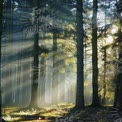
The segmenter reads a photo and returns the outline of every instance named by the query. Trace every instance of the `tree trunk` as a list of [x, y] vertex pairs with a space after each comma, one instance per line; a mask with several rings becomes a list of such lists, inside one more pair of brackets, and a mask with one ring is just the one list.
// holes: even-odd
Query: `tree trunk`
[[33, 106], [37, 107], [37, 95], [38, 81], [38, 56], [39, 52], [38, 39], [39, 41], [38, 33], [34, 35], [34, 47], [33, 51], [34, 55], [33, 60], [33, 69], [32, 84], [32, 90], [31, 103], [30, 102], [31, 106]]
[[[31, 93], [32, 93], [31, 97], [30, 106], [33, 107], [37, 107], [37, 95], [38, 81], [38, 69], [39, 57], [38, 59], [39, 51], [39, 43], [38, 45], [39, 41], [39, 34], [37, 31], [34, 35], [34, 40], [33, 55], [33, 72], [32, 76], [33, 74], [32, 79], [32, 89]], [[37, 0], [33, 1], [33, 3], [34, 7], [38, 7], [39, 3], [39, 2], [40, 1]], [[34, 15], [37, 17], [38, 17], [38, 15]], [[37, 24], [38, 27], [38, 23], [33, 23], [36, 24]]]
[[[0, 0], [0, 76], [1, 76], [1, 41], [2, 39], [1, 39], [2, 38], [1, 35], [2, 35], [2, 10], [4, 9], [2, 7], [3, 7], [3, 0]], [[0, 80], [0, 117], [2, 116], [2, 99], [1, 98], [3, 97], [1, 95], [2, 94], [2, 91], [1, 91], [1, 80]], [[1, 77], [0, 77], [1, 78]], [[0, 119], [1, 119], [1, 118]]]
[[117, 75], [116, 87], [115, 96], [114, 107], [119, 107], [122, 111], [122, 37], [121, 26], [119, 30], [119, 36], [118, 34], [119, 38], [118, 36], [119, 47], [120, 51], [119, 49], [119, 60], [118, 58], [119, 62], [118, 60], [119, 64], [118, 62]]
[[116, 0], [116, 4], [118, 15], [120, 20], [121, 26], [122, 24], [122, 14], [121, 16], [122, 10], [122, 1], [120, 0]]
[[93, 92], [92, 106], [96, 106], [94, 107], [100, 106], [100, 103], [98, 93], [98, 59], [97, 55], [98, 57], [97, 52], [97, 0], [93, 0], [93, 10], [92, 25], [92, 71], [93, 69], [92, 78]]
[[40, 66], [41, 64], [40, 70], [41, 84], [41, 103], [40, 103], [42, 107], [45, 106], [45, 94], [46, 92], [45, 89], [46, 91], [45, 86], [45, 82], [46, 84], [45, 78], [46, 72], [45, 74], [46, 70], [46, 62], [45, 57], [42, 57], [41, 62]]
[[[13, 53], [13, 33], [12, 35], [13, 31], [13, 10], [12, 6], [13, 4], [13, 0], [11, 3], [11, 0], [7, 1], [6, 6], [4, 6], [5, 8], [9, 13], [9, 19], [6, 20], [6, 25], [7, 39], [8, 41], [5, 41], [8, 43], [9, 40], [10, 45], [9, 46], [10, 49]], [[7, 76], [8, 74], [11, 78], [12, 72], [12, 66], [13, 62], [15, 59], [15, 57], [12, 57], [12, 62], [9, 62], [8, 67], [8, 73]], [[7, 96], [6, 98], [5, 96], [5, 101], [9, 101], [9, 105], [13, 104], [12, 94], [12, 90]], [[5, 87], [8, 89], [12, 89], [12, 80], [13, 79], [9, 78], [9, 82], [8, 83]], [[2, 27], [1, 28], [2, 30]], [[2, 83], [2, 80], [1, 81]]]
[[[115, 96], [114, 107], [117, 107], [121, 109], [122, 111], [122, 73], [121, 68], [122, 70], [122, 63], [120, 63], [118, 64], [117, 75], [116, 87]], [[119, 55], [119, 59], [122, 59], [122, 54], [120, 51]], [[120, 71], [121, 71], [121, 72], [120, 72]]]
[[122, 19], [121, 12], [122, 14], [122, 9], [121, 5], [122, 7], [122, 2], [119, 0], [117, 3], [117, 11], [119, 16], [120, 22], [120, 26], [118, 34], [119, 50], [120, 48], [119, 55], [119, 62], [117, 72], [117, 78], [116, 85], [115, 96], [114, 103], [114, 107], [119, 107], [121, 111], [122, 109], [122, 30], [121, 32]]
[[[118, 72], [119, 70], [118, 74], [119, 72], [118, 76], [118, 79], [120, 83], [119, 96], [119, 107], [122, 112], [122, 60], [120, 64], [119, 62], [119, 67]], [[121, 46], [121, 51], [119, 55], [119, 58], [121, 61], [122, 57], [122, 43]]]
[[53, 75], [52, 88], [52, 103], [55, 104], [57, 103], [57, 96], [56, 92], [57, 88], [57, 72], [58, 74], [57, 69], [58, 69], [57, 66], [58, 68], [56, 60], [57, 50], [57, 33], [55, 29], [53, 31]]
[[84, 53], [83, 38], [83, 13], [82, 15], [83, 9], [83, 0], [77, 0], [77, 13], [76, 17], [77, 21], [77, 28], [76, 26], [77, 32], [77, 84], [76, 88], [77, 86], [76, 95], [76, 104], [75, 108], [82, 109], [84, 108], [84, 62], [83, 64], [84, 57]]

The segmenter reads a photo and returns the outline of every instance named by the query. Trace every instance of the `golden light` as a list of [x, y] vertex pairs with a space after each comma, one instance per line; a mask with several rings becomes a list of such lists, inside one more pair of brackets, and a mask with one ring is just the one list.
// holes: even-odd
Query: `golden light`
[[106, 44], [110, 44], [113, 43], [113, 37], [112, 36], [108, 36], [106, 39]]
[[118, 27], [114, 25], [113, 24], [111, 31], [112, 35], [113, 34], [117, 33], [118, 29]]

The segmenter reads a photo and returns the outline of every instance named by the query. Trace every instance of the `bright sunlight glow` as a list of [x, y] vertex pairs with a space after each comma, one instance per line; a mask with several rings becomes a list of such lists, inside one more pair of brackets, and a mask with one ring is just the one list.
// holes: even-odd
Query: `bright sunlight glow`
[[112, 36], [108, 36], [106, 39], [106, 44], [110, 44], [113, 43], [113, 37]]
[[111, 31], [112, 34], [117, 33], [118, 29], [118, 27], [114, 25], [113, 24]]

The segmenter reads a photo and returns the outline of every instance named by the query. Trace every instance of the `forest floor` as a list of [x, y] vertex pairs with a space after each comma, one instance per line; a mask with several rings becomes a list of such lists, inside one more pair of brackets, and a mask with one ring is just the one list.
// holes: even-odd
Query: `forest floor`
[[99, 108], [87, 107], [83, 110], [73, 110], [71, 109], [75, 106], [71, 103], [61, 103], [63, 104], [54, 105], [49, 107], [45, 107], [38, 109], [30, 108], [32, 109], [18, 108], [3, 108], [3, 112], [2, 110], [3, 115], [3, 119], [7, 122], [122, 122], [122, 111], [121, 113], [118, 109], [111, 107], [101, 107]]

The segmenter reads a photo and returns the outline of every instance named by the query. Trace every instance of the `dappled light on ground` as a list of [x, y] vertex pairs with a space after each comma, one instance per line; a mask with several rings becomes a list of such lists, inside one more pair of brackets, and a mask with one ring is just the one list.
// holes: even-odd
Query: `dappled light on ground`
[[87, 107], [82, 110], [77, 110], [73, 109], [75, 105], [71, 103], [59, 103], [61, 104], [54, 105], [48, 106], [50, 107], [45, 107], [36, 109], [32, 108], [4, 108], [3, 111], [3, 119], [10, 122], [16, 121], [23, 122], [58, 122], [62, 121], [73, 122], [93, 122], [91, 121], [98, 122], [116, 122], [117, 119], [121, 119], [122, 117], [122, 113], [119, 109], [111, 107], [111, 106], [108, 107], [106, 106], [98, 108], [96, 106], [95, 108], [91, 107]]
[[68, 114], [70, 109], [74, 107], [74, 104], [70, 103], [60, 103], [62, 104], [53, 105], [48, 107], [44, 107], [39, 109], [29, 108], [31, 109], [23, 108], [3, 108], [3, 118], [7, 121], [12, 121], [10, 122], [15, 121], [32, 121], [34, 122], [36, 120], [40, 121], [39, 122], [43, 120], [44, 121], [48, 122], [50, 120], [55, 120], [55, 119], [60, 117], [65, 116]]

